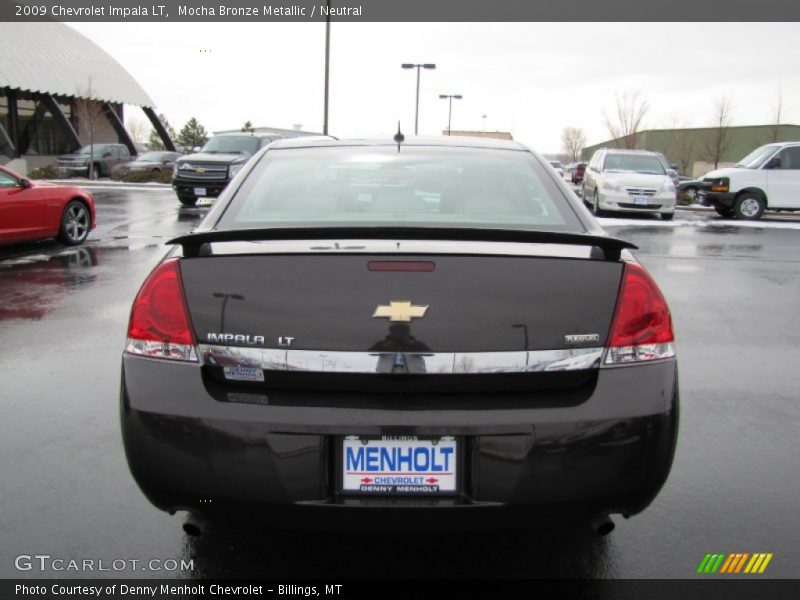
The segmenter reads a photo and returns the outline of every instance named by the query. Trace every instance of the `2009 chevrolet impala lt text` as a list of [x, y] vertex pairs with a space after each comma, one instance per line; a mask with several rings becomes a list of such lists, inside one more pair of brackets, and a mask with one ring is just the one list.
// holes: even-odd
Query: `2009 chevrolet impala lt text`
[[650, 505], [668, 477], [677, 440], [678, 382], [671, 315], [661, 291], [631, 253], [633, 244], [608, 236], [539, 154], [518, 143], [492, 140], [403, 138], [399, 131], [393, 140], [303, 138], [278, 141], [261, 150], [234, 179], [196, 230], [171, 241], [172, 249], [146, 279], [133, 303], [122, 367], [121, 413], [124, 444], [131, 472], [150, 502], [167, 512], [189, 511], [192, 527], [207, 523], [326, 528], [489, 525], [521, 528], [556, 519], [590, 522], [600, 534], [614, 528], [609, 515], [635, 515]]

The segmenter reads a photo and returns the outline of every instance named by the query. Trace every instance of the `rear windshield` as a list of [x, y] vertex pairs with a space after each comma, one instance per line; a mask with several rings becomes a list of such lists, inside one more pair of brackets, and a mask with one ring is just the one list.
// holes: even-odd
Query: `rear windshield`
[[201, 152], [213, 154], [221, 154], [225, 153], [238, 154], [245, 154], [252, 155], [259, 149], [260, 143], [260, 138], [253, 136], [218, 136], [213, 138], [202, 148]]
[[631, 172], [665, 175], [666, 171], [660, 160], [655, 155], [625, 154], [618, 154], [608, 153], [605, 159], [603, 169], [604, 171]]
[[519, 151], [405, 146], [399, 153], [396, 146], [340, 147], [273, 150], [265, 154], [236, 193], [220, 222], [223, 227], [233, 229], [259, 227], [383, 226], [488, 227], [583, 232], [584, 228], [561, 191], [530, 153]]

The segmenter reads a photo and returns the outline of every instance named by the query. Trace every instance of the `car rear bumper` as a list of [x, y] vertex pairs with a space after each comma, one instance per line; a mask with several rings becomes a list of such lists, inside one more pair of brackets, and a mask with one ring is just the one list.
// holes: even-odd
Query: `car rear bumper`
[[[653, 500], [668, 476], [675, 448], [678, 419], [677, 365], [673, 359], [643, 366], [601, 369], [590, 395], [576, 404], [552, 402], [545, 392], [533, 392], [515, 408], [503, 394], [485, 394], [483, 409], [454, 409], [452, 397], [443, 409], [425, 402], [423, 409], [407, 409], [414, 398], [402, 397], [403, 409], [354, 407], [337, 405], [318, 391], [292, 395], [288, 403], [281, 391], [231, 389], [227, 403], [209, 391], [197, 365], [176, 364], [124, 355], [121, 404], [123, 439], [130, 469], [139, 486], [155, 506], [169, 512], [189, 510], [213, 521], [314, 528], [471, 527], [503, 525], [522, 527], [556, 519], [581, 520], [608, 513], [631, 515], [640, 512]], [[337, 481], [341, 435], [453, 435], [459, 440], [462, 463], [460, 493], [445, 497], [398, 497], [354, 496], [339, 493]]]

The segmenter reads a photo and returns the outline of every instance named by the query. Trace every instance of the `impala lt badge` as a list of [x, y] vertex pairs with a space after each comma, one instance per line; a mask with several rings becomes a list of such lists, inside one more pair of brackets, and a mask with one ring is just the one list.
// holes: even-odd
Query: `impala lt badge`
[[206, 336], [209, 342], [223, 342], [256, 345], [265, 345], [265, 337], [260, 335], [217, 333], [208, 332]]
[[414, 305], [409, 301], [390, 301], [389, 305], [379, 305], [374, 312], [373, 317], [382, 318], [388, 318], [390, 322], [410, 322], [412, 318], [420, 318], [424, 316], [428, 308], [428, 305], [422, 306]]

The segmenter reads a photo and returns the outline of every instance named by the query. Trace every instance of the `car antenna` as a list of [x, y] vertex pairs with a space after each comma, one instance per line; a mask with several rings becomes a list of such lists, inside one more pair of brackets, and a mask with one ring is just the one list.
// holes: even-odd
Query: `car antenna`
[[400, 121], [398, 119], [398, 127], [397, 132], [394, 136], [393, 138], [396, 143], [397, 143], [398, 153], [400, 152], [400, 146], [401, 144], [404, 140], [405, 139], [403, 134], [402, 134], [400, 125]]

